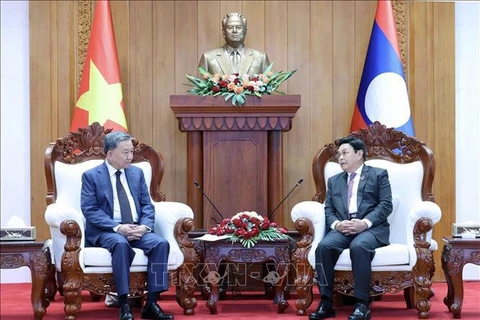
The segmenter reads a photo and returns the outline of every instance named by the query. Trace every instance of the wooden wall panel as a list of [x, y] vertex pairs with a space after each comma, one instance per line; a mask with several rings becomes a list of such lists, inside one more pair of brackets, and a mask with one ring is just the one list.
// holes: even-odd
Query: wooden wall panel
[[[304, 178], [306, 179], [301, 191], [301, 195], [303, 199], [307, 199], [315, 194], [315, 190], [313, 180], [311, 173], [311, 164], [313, 159], [313, 155], [326, 143], [330, 141], [333, 134], [333, 79], [334, 77], [332, 61], [333, 57], [333, 40], [332, 36], [333, 30], [333, 6], [332, 2], [320, 1], [311, 3], [310, 17], [311, 21], [310, 48], [311, 51], [310, 56], [315, 58], [311, 59], [310, 70], [310, 82], [312, 86], [309, 97], [310, 107], [309, 115], [312, 120], [310, 130], [311, 134], [307, 153], [311, 156], [307, 159], [303, 160], [304, 166], [309, 172]], [[303, 102], [307, 97], [302, 97]]]
[[[266, 25], [265, 32], [265, 49], [268, 55], [270, 62], [274, 64], [273, 66], [274, 70], [288, 70], [287, 64], [288, 62], [288, 39], [287, 35], [288, 23], [288, 9], [287, 2], [283, 1], [266, 1], [265, 6], [265, 21]], [[288, 87], [288, 80], [280, 86], [279, 90], [286, 92]]]
[[[288, 92], [294, 94], [299, 94], [302, 96], [301, 107], [297, 112], [293, 122], [292, 129], [283, 135], [284, 137], [283, 145], [284, 149], [284, 193], [286, 194], [302, 177], [305, 181], [305, 187], [308, 183], [311, 178], [311, 169], [307, 164], [312, 156], [306, 157], [307, 150], [309, 150], [309, 143], [311, 135], [310, 129], [312, 125], [310, 118], [311, 101], [309, 99], [311, 87], [304, 82], [309, 80], [311, 69], [311, 59], [309, 45], [311, 37], [310, 18], [310, 1], [288, 2], [288, 21], [293, 23], [288, 23], [288, 62], [287, 69], [292, 70], [296, 69], [297, 71], [293, 78], [298, 81], [289, 81], [288, 86]], [[288, 198], [285, 202], [283, 213], [284, 220], [283, 224], [291, 223], [290, 212], [289, 208], [304, 199], [307, 199], [312, 196], [307, 193], [308, 189], [301, 187]]]
[[[266, 27], [265, 14], [265, 1], [243, 1], [243, 8], [241, 12], [244, 16], [248, 18], [247, 30], [247, 36], [248, 41], [246, 43], [248, 46], [256, 49], [261, 51], [265, 51], [265, 31]], [[253, 32], [249, 32], [250, 29]]]
[[176, 85], [174, 79], [171, 75], [175, 75], [175, 47], [172, 45], [175, 41], [174, 27], [175, 25], [175, 5], [173, 1], [155, 1], [153, 4], [153, 23], [154, 27], [153, 38], [153, 65], [153, 123], [152, 127], [153, 143], [164, 158], [168, 169], [165, 173], [162, 182], [162, 190], [166, 195], [168, 200], [177, 200], [174, 192], [176, 184], [175, 172], [174, 170], [178, 157], [184, 157], [184, 154], [176, 154], [175, 150], [175, 136], [180, 134], [176, 120], [172, 112], [169, 107], [169, 99], [170, 93], [175, 92]]
[[[354, 84], [358, 81], [354, 79], [355, 75], [355, 52], [354, 48], [355, 40], [355, 4], [351, 1], [335, 1], [333, 4], [333, 28], [332, 32], [333, 60], [333, 99], [334, 116], [333, 119], [333, 137], [340, 137], [348, 134], [355, 101], [357, 88]], [[374, 17], [369, 17], [372, 22]]]
[[[183, 84], [187, 82], [185, 76], [188, 73], [193, 73], [198, 68], [199, 54], [197, 48], [196, 34], [195, 30], [199, 29], [198, 12], [196, 2], [186, 1], [175, 1], [175, 21], [174, 28], [175, 39], [174, 43], [175, 51], [175, 74], [174, 72], [175, 91], [169, 94], [185, 94], [187, 89]], [[174, 135], [175, 143], [175, 149], [173, 150], [175, 154], [174, 174], [175, 184], [175, 188], [168, 192], [174, 192], [173, 197], [168, 198], [177, 201], [186, 202], [187, 188], [194, 188], [194, 185], [187, 185], [186, 150], [186, 134], [177, 130]], [[171, 121], [176, 121], [172, 114]], [[215, 18], [218, 16], [214, 13]], [[169, 108], [169, 104], [165, 107]]]
[[45, 177], [43, 163], [43, 157], [46, 147], [53, 138], [56, 133], [52, 134], [52, 128], [57, 125], [58, 119], [50, 115], [58, 113], [52, 113], [51, 106], [52, 101], [50, 80], [52, 77], [51, 69], [50, 42], [50, 33], [51, 19], [50, 4], [42, 2], [30, 2], [30, 83], [31, 105], [30, 111], [31, 125], [30, 141], [31, 157], [30, 172], [32, 184], [31, 185], [31, 224], [37, 228], [37, 237], [40, 239], [47, 239], [49, 234], [44, 218], [46, 189]]
[[[433, 20], [435, 26], [442, 26], [447, 21], [449, 27], [441, 28], [435, 28], [433, 32], [433, 58], [434, 82], [436, 85], [433, 91], [432, 117], [434, 121], [433, 130], [434, 135], [433, 143], [428, 143], [435, 152], [437, 169], [435, 182], [433, 190], [437, 202], [443, 211], [442, 223], [435, 229], [434, 236], [440, 243], [443, 248], [442, 235], [451, 235], [451, 225], [456, 221], [455, 216], [455, 123], [455, 109], [450, 107], [455, 105], [455, 96], [449, 92], [449, 88], [455, 88], [455, 71], [454, 64], [448, 63], [455, 60], [454, 51], [450, 49], [455, 47], [455, 38], [454, 33], [449, 32], [454, 26], [455, 12], [448, 6], [440, 4], [434, 4], [433, 11]], [[435, 254], [437, 265], [440, 266], [440, 251]]]
[[135, 90], [129, 90], [129, 94], [128, 108], [129, 112], [128, 123], [130, 128], [129, 131], [135, 133], [138, 139], [142, 141], [153, 141], [152, 128], [155, 124], [153, 122], [153, 88], [152, 84], [153, 74], [153, 59], [155, 58], [152, 53], [153, 39], [152, 35], [153, 31], [152, 25], [153, 17], [152, 2], [142, 1], [131, 1], [129, 7], [130, 34], [129, 37], [129, 88]]
[[[306, 182], [293, 193], [283, 206], [285, 227], [293, 228], [288, 212], [297, 202], [310, 199], [314, 192], [311, 165], [314, 153], [325, 144], [348, 133], [376, 8], [375, 1], [223, 1], [219, 0], [199, 1], [111, 1], [127, 120], [132, 135], [153, 145], [166, 158], [166, 169], [161, 188], [168, 200], [185, 202], [188, 188], [186, 181], [186, 134], [179, 131], [176, 120], [169, 107], [169, 95], [186, 94], [186, 73], [195, 74], [201, 53], [222, 45], [221, 19], [227, 12], [240, 11], [248, 18], [247, 45], [267, 52], [275, 70], [299, 70], [281, 89], [289, 93], [302, 94], [302, 106], [294, 119], [292, 130], [284, 135], [284, 190], [286, 194], [301, 177]], [[431, 147], [437, 159], [437, 174], [434, 186], [436, 199], [445, 214], [434, 236], [441, 245], [441, 235], [450, 233], [450, 227], [455, 215], [454, 132], [455, 93], [454, 82], [454, 3], [409, 2], [395, 4], [406, 67], [412, 114], [416, 135]], [[94, 3], [88, 0], [76, 1], [30, 1], [31, 57], [31, 130], [32, 224], [36, 225], [39, 239], [47, 238], [49, 233], [44, 220], [46, 186], [44, 182], [43, 155], [48, 143], [68, 133], [87, 44]]]

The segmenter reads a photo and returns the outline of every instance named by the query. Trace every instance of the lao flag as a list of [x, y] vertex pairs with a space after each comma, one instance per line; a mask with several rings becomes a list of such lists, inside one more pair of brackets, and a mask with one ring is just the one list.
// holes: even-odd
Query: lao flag
[[374, 122], [378, 121], [388, 127], [392, 127], [409, 135], [414, 136], [407, 90], [399, 48], [391, 1], [378, 0], [375, 20], [373, 24], [371, 36], [355, 107], [350, 130], [355, 131], [366, 127]]

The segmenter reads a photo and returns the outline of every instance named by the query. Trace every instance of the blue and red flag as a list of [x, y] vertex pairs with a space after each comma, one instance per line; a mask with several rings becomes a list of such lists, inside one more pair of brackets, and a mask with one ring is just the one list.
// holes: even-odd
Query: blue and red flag
[[388, 127], [392, 127], [414, 137], [414, 131], [411, 116], [406, 83], [398, 43], [397, 34], [391, 1], [379, 0], [377, 4], [376, 14], [372, 29], [371, 36], [363, 71], [351, 124], [350, 132], [365, 128], [376, 120]]

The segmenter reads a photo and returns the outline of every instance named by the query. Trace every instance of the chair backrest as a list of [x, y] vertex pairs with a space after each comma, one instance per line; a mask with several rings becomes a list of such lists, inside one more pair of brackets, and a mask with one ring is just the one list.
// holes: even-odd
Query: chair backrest
[[[423, 201], [434, 201], [432, 190], [435, 168], [435, 163], [432, 151], [423, 143], [418, 140], [392, 128], [388, 128], [376, 122], [367, 128], [354, 132], [349, 135], [359, 138], [366, 144], [367, 152], [367, 158], [366, 165], [383, 168], [388, 171], [392, 189], [393, 211], [389, 218], [391, 229], [396, 231], [390, 233], [390, 243], [407, 243], [406, 233], [407, 223], [407, 215], [414, 204]], [[314, 157], [312, 168], [316, 189], [316, 193], [312, 200], [324, 203], [326, 194], [328, 178], [342, 171], [337, 160], [339, 138], [332, 143], [326, 144]]]
[[[65, 137], [58, 139], [55, 143], [51, 143], [45, 152], [44, 162], [47, 185], [47, 195], [46, 197], [47, 205], [55, 202], [67, 204], [81, 212], [80, 205], [81, 183], [81, 179], [83, 172], [101, 163], [105, 160], [106, 156], [104, 152], [104, 136], [113, 130], [107, 129], [96, 122], [84, 128], [79, 128], [77, 132], [72, 132]], [[151, 198], [155, 201], [165, 201], [165, 195], [160, 192], [160, 185], [164, 170], [164, 159], [157, 151], [150, 146], [133, 139], [134, 152], [132, 164], [137, 166], [144, 170], [146, 182], [149, 187]]]

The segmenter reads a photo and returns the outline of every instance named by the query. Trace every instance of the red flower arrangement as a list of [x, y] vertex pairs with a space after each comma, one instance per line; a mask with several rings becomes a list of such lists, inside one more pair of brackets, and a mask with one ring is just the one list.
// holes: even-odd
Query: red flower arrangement
[[274, 241], [277, 239], [284, 239], [291, 238], [285, 233], [289, 232], [286, 228], [280, 227], [274, 222], [270, 222], [268, 218], [265, 218], [252, 211], [246, 211], [238, 213], [230, 219], [225, 219], [217, 226], [208, 230], [209, 234], [219, 236], [229, 235], [228, 240], [234, 243], [238, 241], [242, 243], [243, 246], [249, 248], [254, 246], [259, 240], [270, 241]]
[[225, 101], [231, 100], [233, 105], [237, 106], [241, 106], [245, 103], [247, 95], [254, 96], [261, 98], [265, 94], [271, 95], [274, 91], [281, 94], [285, 94], [277, 89], [279, 86], [296, 72], [296, 70], [289, 72], [279, 71], [281, 72], [272, 72], [273, 63], [268, 66], [264, 72], [251, 77], [247, 74], [241, 75], [237, 73], [229, 75], [215, 74], [213, 75], [209, 73], [202, 67], [198, 68], [202, 76], [201, 78], [186, 74], [186, 76], [190, 83], [186, 85], [194, 87], [188, 90], [189, 93], [204, 96], [216, 96], [220, 95], [224, 97]]

